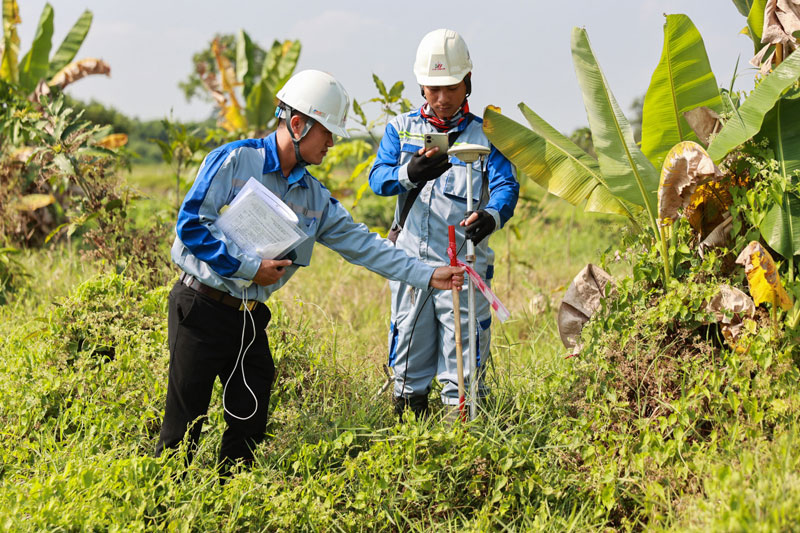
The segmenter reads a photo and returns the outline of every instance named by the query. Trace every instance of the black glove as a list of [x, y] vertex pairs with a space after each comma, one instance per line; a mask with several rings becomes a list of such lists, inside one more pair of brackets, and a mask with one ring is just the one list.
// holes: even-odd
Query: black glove
[[480, 210], [476, 211], [470, 211], [466, 213], [465, 219], [469, 217], [472, 213], [477, 213], [478, 216], [476, 220], [466, 226], [465, 231], [466, 238], [472, 240], [473, 244], [476, 245], [493, 232], [496, 226], [494, 218], [491, 214], [484, 210]]
[[431, 157], [427, 157], [423, 154], [415, 153], [408, 164], [407, 171], [409, 179], [413, 184], [419, 184], [429, 180], [436, 179], [452, 166], [449, 162], [447, 154], [441, 153]]

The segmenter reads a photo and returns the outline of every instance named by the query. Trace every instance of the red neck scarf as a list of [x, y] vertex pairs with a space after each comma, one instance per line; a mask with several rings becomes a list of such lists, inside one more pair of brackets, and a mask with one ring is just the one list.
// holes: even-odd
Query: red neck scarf
[[462, 123], [466, 118], [467, 113], [469, 113], [469, 107], [466, 99], [455, 115], [446, 121], [439, 118], [431, 111], [429, 106], [427, 103], [421, 106], [420, 111], [421, 116], [430, 124], [439, 131], [446, 132]]

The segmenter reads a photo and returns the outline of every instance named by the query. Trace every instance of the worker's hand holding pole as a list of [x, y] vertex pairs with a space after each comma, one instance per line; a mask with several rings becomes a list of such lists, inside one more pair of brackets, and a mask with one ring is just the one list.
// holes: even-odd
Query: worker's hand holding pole
[[[460, 300], [458, 288], [453, 287], [452, 291], [453, 301], [455, 340], [457, 363], [458, 393], [459, 395], [459, 417], [462, 421], [466, 420], [467, 414], [465, 406], [465, 383], [463, 365], [463, 354], [461, 328], [460, 309]], [[455, 237], [455, 226], [451, 225], [448, 228], [451, 266], [457, 266], [457, 251]]]

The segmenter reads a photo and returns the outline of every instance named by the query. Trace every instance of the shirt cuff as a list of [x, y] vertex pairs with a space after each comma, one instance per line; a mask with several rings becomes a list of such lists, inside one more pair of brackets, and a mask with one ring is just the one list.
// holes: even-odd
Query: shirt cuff
[[424, 290], [429, 288], [431, 279], [435, 270], [435, 268], [422, 262], [417, 260], [418, 264], [415, 268], [407, 282], [416, 288]]
[[499, 213], [496, 209], [486, 208], [485, 211], [490, 214], [493, 218], [495, 222], [495, 227], [494, 231], [496, 231], [501, 228], [501, 221]]
[[231, 278], [240, 278], [249, 281], [253, 280], [256, 275], [261, 264], [261, 259], [257, 257], [246, 255], [241, 258], [240, 266], [236, 273]]
[[407, 169], [408, 165], [406, 164], [399, 167], [398, 172], [398, 180], [407, 190], [411, 190], [415, 187], [414, 183], [409, 180]]

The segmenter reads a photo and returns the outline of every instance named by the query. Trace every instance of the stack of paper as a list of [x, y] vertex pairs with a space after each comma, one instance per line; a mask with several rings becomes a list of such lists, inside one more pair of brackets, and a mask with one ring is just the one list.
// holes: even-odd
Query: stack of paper
[[216, 220], [217, 227], [240, 248], [247, 253], [266, 259], [278, 259], [297, 245], [308, 236], [298, 227], [298, 219], [295, 213], [273, 193], [252, 176], [224, 212]]

